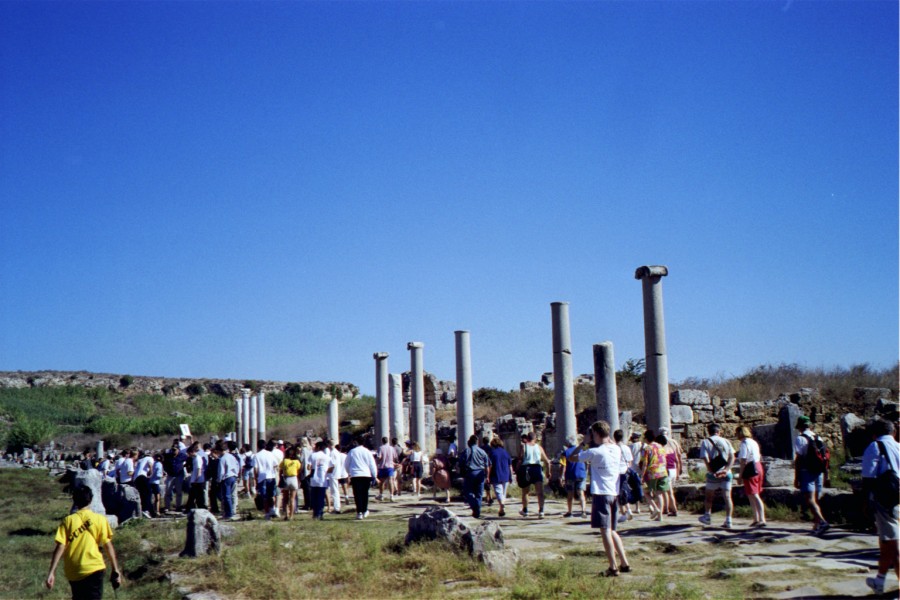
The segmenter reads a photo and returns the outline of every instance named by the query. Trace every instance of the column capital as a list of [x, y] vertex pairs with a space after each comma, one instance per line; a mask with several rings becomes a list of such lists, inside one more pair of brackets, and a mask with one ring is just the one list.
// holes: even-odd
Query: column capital
[[458, 334], [463, 334], [470, 333], [470, 330], [457, 330], [453, 333]]
[[376, 360], [381, 360], [386, 359], [389, 357], [389, 353], [385, 352], [377, 352], [373, 354], [373, 358]]
[[421, 342], [417, 342], [413, 341], [415, 342], [409, 342], [407, 345], [407, 349], [411, 350], [414, 349], [423, 348], [425, 343]]
[[668, 275], [668, 267], [660, 265], [656, 265], [654, 266], [642, 266], [637, 269], [635, 273], [635, 279], [641, 280], [647, 277], [663, 277]]
[[568, 306], [570, 303], [566, 301], [558, 301], [554, 302], [551, 302], [551, 306]]

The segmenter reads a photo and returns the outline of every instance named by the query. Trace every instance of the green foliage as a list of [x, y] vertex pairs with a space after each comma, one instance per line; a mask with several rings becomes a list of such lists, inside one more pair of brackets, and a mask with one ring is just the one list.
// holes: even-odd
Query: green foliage
[[132, 384], [134, 380], [133, 376], [129, 375], [125, 375], [120, 378], [120, 387], [124, 388], [128, 388]]
[[253, 393], [259, 391], [261, 384], [259, 381], [254, 380], [245, 380], [243, 383], [243, 387], [250, 389]]
[[637, 383], [641, 383], [646, 367], [645, 359], [641, 358], [642, 359], [629, 358], [625, 362], [620, 370], [616, 372], [617, 383], [624, 381], [631, 381]]
[[40, 445], [49, 441], [55, 433], [56, 429], [50, 422], [40, 419], [33, 419], [26, 417], [20, 417], [13, 424], [7, 436], [7, 442], [8, 448], [15, 452], [19, 452], [25, 447], [31, 447]]
[[295, 415], [303, 416], [325, 413], [328, 405], [327, 401], [323, 400], [321, 390], [318, 390], [319, 394], [309, 391], [294, 391], [298, 388], [291, 388], [292, 392], [278, 392], [267, 394], [266, 399], [270, 407], [274, 409], [287, 411]]

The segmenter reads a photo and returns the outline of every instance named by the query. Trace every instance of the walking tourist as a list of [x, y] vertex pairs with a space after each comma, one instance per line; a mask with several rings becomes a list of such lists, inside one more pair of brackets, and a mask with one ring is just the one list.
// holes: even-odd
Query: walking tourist
[[761, 453], [759, 445], [753, 438], [750, 428], [746, 426], [742, 426], [737, 429], [736, 435], [740, 441], [737, 457], [739, 461], [739, 476], [741, 480], [753, 513], [753, 521], [749, 527], [766, 527], [765, 505], [761, 497], [764, 479], [764, 470], [761, 461]]
[[898, 504], [898, 473], [900, 473], [900, 447], [892, 435], [895, 428], [891, 422], [877, 418], [868, 424], [868, 432], [873, 440], [863, 454], [862, 467], [863, 485], [866, 495], [868, 509], [874, 516], [879, 543], [879, 556], [876, 577], [867, 578], [866, 583], [875, 593], [882, 594], [885, 590], [885, 581], [889, 570], [893, 569], [900, 581], [900, 557], [898, 557], [898, 517], [900, 517], [900, 504]]
[[584, 495], [586, 472], [586, 467], [584, 462], [571, 459], [572, 454], [577, 452], [578, 448], [578, 440], [576, 436], [570, 436], [566, 441], [566, 448], [562, 451], [561, 456], [565, 461], [564, 482], [567, 495], [567, 512], [563, 515], [564, 519], [572, 516], [573, 499], [577, 499], [580, 504], [581, 511], [579, 516], [585, 517], [585, 500]]
[[665, 440], [665, 443], [661, 443], [665, 452], [668, 477], [669, 488], [666, 492], [667, 506], [667, 515], [673, 517], [678, 517], [677, 504], [675, 494], [675, 486], [678, 479], [683, 472], [682, 449], [679, 443], [670, 436], [668, 428], [664, 427], [658, 430], [657, 435]]
[[622, 463], [622, 452], [619, 446], [612, 441], [608, 422], [600, 420], [594, 423], [588, 432], [595, 446], [591, 448], [575, 447], [569, 459], [590, 464], [592, 505], [591, 527], [600, 529], [604, 548], [609, 564], [608, 568], [601, 576], [614, 577], [631, 571], [622, 540], [616, 531], [619, 477]]
[[812, 534], [817, 535], [823, 533], [831, 526], [825, 519], [818, 503], [819, 496], [828, 476], [828, 461], [827, 450], [822, 439], [812, 431], [810, 417], [801, 414], [795, 427], [800, 433], [796, 438], [794, 443], [795, 459], [795, 487], [799, 489], [803, 499], [813, 516], [814, 524]]
[[[621, 523], [633, 519], [633, 514], [631, 508], [631, 504], [635, 499], [635, 495], [633, 483], [629, 475], [633, 458], [630, 447], [624, 441], [624, 433], [620, 428], [613, 433], [613, 440], [620, 449], [622, 453], [622, 460], [620, 465], [619, 486], [619, 506], [620, 516], [618, 520]], [[641, 486], [639, 477], [635, 473], [631, 476], [636, 482], [636, 487], [640, 490]]]
[[112, 540], [112, 531], [106, 517], [92, 512], [89, 507], [93, 499], [91, 488], [84, 486], [75, 489], [73, 496], [76, 512], [65, 517], [57, 530], [55, 538], [55, 546], [45, 586], [52, 591], [55, 581], [55, 572], [60, 559], [64, 559], [64, 574], [70, 584], [73, 600], [94, 599], [102, 599], [104, 577], [106, 566], [101, 552], [101, 548], [106, 550], [112, 565], [111, 580], [115, 590], [121, 579], [121, 573]]
[[301, 467], [301, 463], [297, 458], [297, 447], [291, 446], [287, 449], [285, 458], [281, 463], [280, 468], [284, 483], [283, 494], [284, 519], [289, 521], [293, 518], [296, 506], [297, 496], [297, 492], [299, 488], [299, 475]]
[[162, 482], [164, 475], [163, 456], [160, 454], [156, 454], [151, 469], [151, 473], [148, 479], [150, 498], [150, 512], [151, 516], [155, 517], [159, 516], [161, 507], [161, 493]]
[[241, 467], [240, 459], [236, 456], [237, 444], [233, 441], [219, 441], [216, 446], [220, 454], [218, 465], [218, 478], [223, 508], [223, 518], [233, 520], [237, 520], [235, 509], [236, 489], [237, 481], [240, 475]]
[[711, 525], [711, 515], [714, 498], [717, 491], [721, 491], [724, 499], [726, 516], [723, 527], [729, 530], [732, 526], [733, 504], [731, 494], [732, 481], [733, 477], [731, 470], [735, 460], [735, 454], [730, 442], [719, 436], [720, 426], [715, 423], [710, 423], [707, 428], [709, 436], [700, 445], [700, 455], [707, 468], [705, 491], [705, 513], [699, 519], [702, 524]]
[[357, 513], [357, 521], [367, 518], [369, 513], [368, 509], [369, 489], [377, 474], [377, 466], [371, 452], [364, 446], [362, 436], [357, 436], [354, 440], [351, 448], [347, 454], [345, 461], [345, 470], [349, 478]]
[[505, 504], [508, 487], [512, 480], [512, 460], [509, 454], [503, 446], [502, 442], [498, 436], [494, 435], [491, 440], [490, 444], [489, 461], [489, 482], [494, 491], [494, 494], [497, 499], [499, 506], [498, 517], [505, 517]]
[[328, 474], [334, 471], [334, 467], [330, 453], [326, 453], [327, 447], [326, 442], [322, 441], [318, 441], [315, 445], [315, 450], [310, 459], [311, 476], [310, 481], [310, 486], [312, 505], [312, 515], [313, 519], [324, 520], [325, 507], [326, 503], [326, 493], [328, 485]]
[[522, 477], [519, 482], [522, 496], [522, 509], [519, 513], [524, 517], [528, 517], [528, 496], [531, 486], [534, 486], [538, 502], [538, 518], [544, 518], [544, 472], [541, 466], [546, 466], [548, 474], [550, 470], [550, 461], [542, 447], [536, 441], [536, 436], [532, 431], [523, 436], [522, 456], [520, 458], [520, 466]]
[[275, 444], [271, 441], [259, 440], [257, 446], [257, 451], [253, 458], [254, 479], [256, 480], [256, 495], [261, 498], [261, 510], [265, 513], [265, 517], [268, 521], [274, 516], [277, 470], [278, 464], [272, 450]]
[[651, 520], [662, 522], [666, 510], [665, 493], [668, 489], [668, 472], [666, 466], [665, 455], [662, 445], [657, 442], [653, 431], [647, 430], [644, 435], [644, 444], [641, 454], [641, 480], [647, 483], [649, 493], [647, 497]]
[[480, 519], [483, 491], [489, 463], [488, 455], [478, 445], [478, 436], [472, 435], [468, 440], [466, 449], [460, 457], [460, 466], [463, 471], [464, 483], [464, 496], [472, 511], [472, 516]]
[[383, 500], [383, 492], [385, 485], [387, 486], [391, 501], [393, 501], [395, 480], [394, 477], [399, 458], [395, 449], [389, 442], [388, 437], [382, 437], [382, 444], [379, 448], [376, 454], [376, 459], [378, 466], [378, 485], [379, 493], [375, 500]]
[[450, 488], [451, 480], [449, 468], [449, 458], [439, 452], [431, 460], [433, 485], [433, 500], [436, 500], [436, 495], [438, 491], [446, 492], [445, 502], [450, 503]]

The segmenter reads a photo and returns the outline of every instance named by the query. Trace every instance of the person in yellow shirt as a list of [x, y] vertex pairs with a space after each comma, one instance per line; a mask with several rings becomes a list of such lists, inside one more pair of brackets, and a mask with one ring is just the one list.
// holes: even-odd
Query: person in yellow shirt
[[297, 458], [297, 446], [290, 446], [287, 451], [286, 457], [281, 463], [280, 467], [285, 485], [283, 491], [283, 506], [285, 510], [284, 520], [291, 520], [295, 512], [297, 493], [299, 486], [299, 480], [298, 476], [301, 468], [301, 463]]
[[118, 587], [121, 575], [112, 541], [112, 531], [105, 516], [97, 514], [88, 509], [93, 499], [93, 493], [89, 487], [78, 487], [73, 494], [73, 501], [78, 510], [64, 519], [57, 530], [55, 540], [56, 544], [45, 586], [51, 590], [55, 582], [55, 572], [60, 559], [64, 557], [64, 573], [71, 586], [73, 600], [101, 600], [106, 566], [100, 548], [105, 548], [112, 564], [111, 582], [114, 588]]

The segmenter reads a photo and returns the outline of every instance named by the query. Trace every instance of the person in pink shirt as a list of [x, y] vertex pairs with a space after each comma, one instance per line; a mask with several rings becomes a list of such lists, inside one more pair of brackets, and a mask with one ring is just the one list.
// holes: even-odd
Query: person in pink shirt
[[393, 497], [395, 492], [395, 481], [394, 477], [395, 471], [399, 458], [395, 449], [389, 442], [388, 437], [382, 437], [382, 445], [378, 449], [376, 455], [376, 462], [378, 470], [379, 494], [375, 500], [383, 500], [383, 491], [386, 483], [390, 494], [390, 501], [393, 501]]

